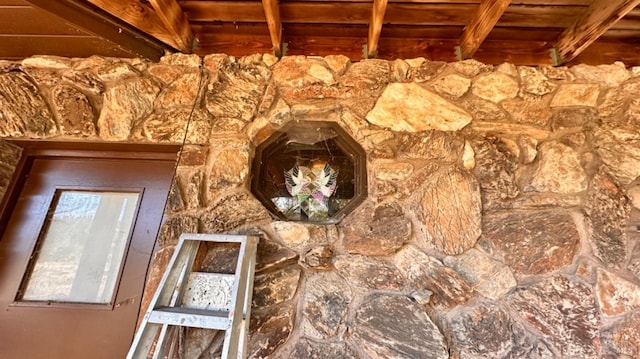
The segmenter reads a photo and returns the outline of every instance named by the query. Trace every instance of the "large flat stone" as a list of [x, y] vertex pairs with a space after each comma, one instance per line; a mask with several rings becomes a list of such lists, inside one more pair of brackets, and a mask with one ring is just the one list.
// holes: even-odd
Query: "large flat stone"
[[513, 98], [517, 96], [519, 88], [518, 83], [510, 76], [499, 72], [487, 73], [489, 74], [482, 75], [475, 79], [472, 85], [472, 90], [473, 94], [479, 97], [492, 102], [497, 103], [503, 100]]
[[411, 238], [412, 230], [411, 222], [405, 217], [402, 209], [397, 202], [390, 202], [374, 207], [370, 205], [366, 205], [350, 215], [341, 224], [344, 233], [343, 244], [346, 249], [351, 253], [356, 253], [375, 256], [392, 254], [400, 248], [407, 241]]
[[255, 276], [254, 291], [252, 301], [253, 307], [263, 307], [277, 304], [291, 300], [297, 291], [302, 271], [299, 266], [294, 265], [278, 270], [261, 274]]
[[436, 326], [420, 306], [420, 305], [405, 296], [382, 295], [373, 295], [361, 305], [357, 312], [351, 333], [362, 350], [372, 359], [395, 359], [418, 358], [443, 359], [449, 358], [447, 347], [444, 338]]
[[481, 212], [482, 208], [479, 184], [470, 173], [453, 168], [433, 174], [426, 182], [425, 187], [416, 197], [416, 202], [413, 206], [416, 215], [425, 225], [425, 236], [417, 239], [424, 243], [447, 255], [454, 255], [459, 254], [474, 246], [481, 232]]
[[475, 290], [486, 297], [494, 300], [499, 298], [507, 293], [517, 285], [516, 280], [512, 272], [507, 266], [475, 248], [472, 248], [460, 255], [445, 257], [443, 261], [446, 265], [451, 267], [473, 286]]
[[527, 274], [539, 274], [551, 272], [571, 263], [579, 248], [580, 236], [573, 218], [568, 212], [547, 210], [526, 212], [521, 211], [488, 215], [483, 218], [483, 235], [500, 254], [507, 265], [517, 272]]
[[452, 269], [443, 265], [439, 260], [428, 255], [412, 245], [406, 245], [393, 257], [393, 262], [407, 280], [407, 287], [414, 291], [419, 292], [426, 289], [432, 293], [429, 301], [429, 305], [437, 309], [449, 309], [465, 303], [475, 294], [471, 285], [456, 272]]
[[548, 191], [558, 193], [574, 193], [583, 191], [587, 189], [587, 179], [586, 174], [580, 163], [578, 155], [572, 148], [558, 142], [546, 142], [539, 147], [539, 160], [538, 165], [533, 175], [531, 185], [536, 191], [543, 192]]
[[416, 132], [434, 129], [445, 131], [456, 131], [466, 126], [473, 119], [470, 114], [439, 96], [414, 83], [392, 83], [387, 86], [382, 94], [378, 99], [374, 108], [366, 115], [366, 119], [373, 124], [396, 131]]
[[347, 314], [347, 308], [353, 297], [352, 291], [344, 279], [334, 272], [323, 272], [309, 276], [306, 280], [304, 295], [303, 312], [305, 317], [317, 334], [323, 338], [328, 338], [336, 335], [341, 327], [344, 326], [344, 321]]
[[35, 84], [31, 81], [27, 75], [21, 72], [9, 72], [0, 75], [0, 137], [19, 137], [23, 136], [40, 138], [45, 137], [49, 137], [57, 132], [56, 123], [43, 98]]
[[147, 78], [134, 78], [130, 80], [120, 82], [107, 90], [104, 96], [104, 103], [97, 123], [100, 137], [106, 140], [123, 140], [128, 138], [135, 124], [143, 120], [152, 113], [154, 101], [161, 89], [155, 82]]
[[452, 334], [452, 345], [451, 349], [452, 357], [468, 359], [475, 358], [545, 358], [550, 359], [554, 358], [554, 354], [544, 343], [540, 338], [530, 337], [522, 325], [511, 317], [507, 311], [495, 304], [481, 303], [481, 304], [449, 314], [448, 332]]
[[400, 291], [404, 286], [404, 278], [395, 266], [387, 262], [375, 258], [358, 255], [340, 255], [335, 258], [334, 265], [338, 271], [352, 286], [372, 290], [387, 290]]
[[627, 222], [631, 210], [629, 200], [625, 193], [608, 174], [601, 171], [593, 178], [588, 192], [587, 201], [584, 211], [591, 226], [591, 243], [595, 255], [607, 265], [617, 267], [622, 267], [626, 259], [628, 241], [626, 232]]
[[598, 332], [600, 325], [600, 316], [597, 309], [597, 305], [590, 286], [563, 276], [556, 276], [531, 286], [518, 289], [509, 299], [522, 318], [541, 333], [547, 341], [551, 343], [563, 358], [598, 358]]

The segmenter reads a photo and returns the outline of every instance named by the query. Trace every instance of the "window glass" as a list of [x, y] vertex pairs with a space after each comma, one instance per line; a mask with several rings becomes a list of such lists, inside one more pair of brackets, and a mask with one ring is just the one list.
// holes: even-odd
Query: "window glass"
[[30, 273], [26, 279], [20, 300], [27, 301], [78, 302], [87, 303], [110, 303], [112, 299], [133, 223], [140, 193], [100, 191], [58, 190], [49, 212], [32, 260]]

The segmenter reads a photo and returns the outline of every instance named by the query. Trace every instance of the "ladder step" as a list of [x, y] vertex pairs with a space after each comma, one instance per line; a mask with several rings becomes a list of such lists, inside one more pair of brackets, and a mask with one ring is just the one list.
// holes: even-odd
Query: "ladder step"
[[227, 330], [229, 326], [229, 311], [223, 310], [206, 310], [194, 308], [176, 307], [162, 307], [153, 310], [149, 315], [148, 322], [153, 323], [164, 324], [220, 330]]

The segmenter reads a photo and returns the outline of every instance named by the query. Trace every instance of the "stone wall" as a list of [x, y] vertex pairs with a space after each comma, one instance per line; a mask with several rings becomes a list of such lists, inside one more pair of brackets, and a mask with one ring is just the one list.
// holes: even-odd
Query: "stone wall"
[[21, 152], [21, 148], [0, 139], [0, 204], [11, 181], [12, 177], [20, 159]]
[[[223, 55], [198, 56], [170, 55], [155, 64], [134, 60], [97, 58], [73, 59], [34, 57], [19, 63], [0, 62], [0, 137], [31, 137], [55, 140], [80, 139], [93, 141], [184, 142], [146, 290], [151, 292], [181, 232], [261, 233], [251, 321], [250, 352], [253, 358], [615, 358], [640, 356], [640, 70], [619, 64], [597, 66], [545, 67], [488, 66], [471, 60], [454, 63], [433, 62], [422, 59], [387, 61], [373, 60], [351, 63], [345, 56], [276, 58], [263, 54], [237, 59]], [[287, 122], [325, 120], [338, 122], [367, 150], [369, 199], [338, 225], [314, 225], [274, 220], [247, 190], [254, 147]], [[184, 344], [185, 358], [212, 358], [219, 347], [219, 335], [203, 330], [188, 330]], [[226, 250], [210, 249], [201, 263], [209, 271], [221, 266]]]

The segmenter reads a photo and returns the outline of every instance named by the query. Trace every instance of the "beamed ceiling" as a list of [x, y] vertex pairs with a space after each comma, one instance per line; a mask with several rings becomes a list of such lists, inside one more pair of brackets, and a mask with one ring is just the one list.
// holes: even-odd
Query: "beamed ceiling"
[[355, 61], [365, 58], [391, 59], [424, 57], [431, 60], [454, 61], [460, 59], [473, 58], [486, 63], [510, 62], [523, 65], [584, 63], [595, 64], [623, 61], [628, 65], [640, 65], [640, 0], [455, 0], [447, 1], [425, 0], [264, 0], [260, 1], [226, 0], [0, 0], [0, 58], [16, 60], [35, 55], [55, 55], [69, 57], [87, 57], [93, 55], [128, 57], [141, 56], [155, 61], [166, 52], [179, 52], [200, 54], [223, 53], [240, 56], [256, 53], [273, 53], [277, 55], [318, 55], [343, 54]]

